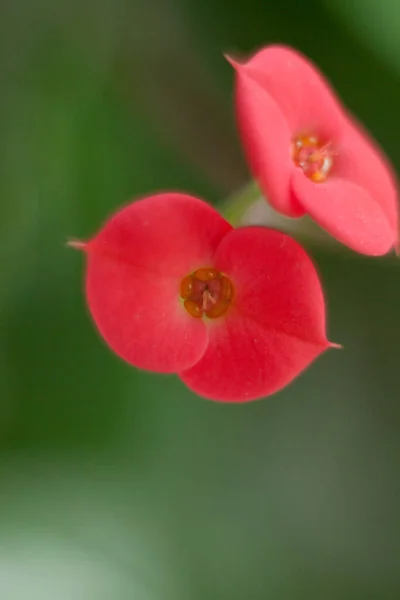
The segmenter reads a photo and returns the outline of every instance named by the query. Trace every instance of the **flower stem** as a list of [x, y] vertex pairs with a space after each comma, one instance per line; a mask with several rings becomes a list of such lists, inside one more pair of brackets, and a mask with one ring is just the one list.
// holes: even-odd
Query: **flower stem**
[[255, 181], [251, 181], [227, 199], [222, 202], [220, 206], [220, 211], [224, 218], [234, 227], [236, 227], [242, 224], [242, 220], [244, 215], [249, 208], [259, 200], [263, 198], [263, 195]]

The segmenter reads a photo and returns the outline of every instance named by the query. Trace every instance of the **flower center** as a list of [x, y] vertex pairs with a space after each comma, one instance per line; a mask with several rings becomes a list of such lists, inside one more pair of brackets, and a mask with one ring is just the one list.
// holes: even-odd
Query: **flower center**
[[324, 182], [327, 178], [330, 171], [333, 165], [333, 158], [336, 154], [330, 144], [321, 144], [316, 136], [300, 136], [295, 139], [292, 144], [292, 158], [295, 164], [301, 168], [306, 176], [315, 182]]
[[181, 282], [180, 289], [180, 294], [184, 301], [184, 307], [191, 316], [198, 318], [205, 316], [212, 319], [221, 316], [226, 313], [233, 296], [233, 287], [231, 281], [224, 275], [215, 269], [209, 268], [202, 268], [185, 277]]

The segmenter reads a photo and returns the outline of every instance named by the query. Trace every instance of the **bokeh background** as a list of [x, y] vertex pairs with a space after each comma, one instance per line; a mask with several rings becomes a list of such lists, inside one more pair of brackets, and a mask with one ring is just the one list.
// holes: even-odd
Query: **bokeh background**
[[185, 190], [218, 203], [249, 179], [235, 130], [232, 106], [232, 73], [221, 52], [248, 53], [266, 43], [281, 42], [297, 46], [322, 68], [353, 112], [367, 125], [399, 169], [400, 45], [400, 5], [398, 0], [285, 0], [69, 0], [17, 0], [0, 4], [0, 337], [0, 600], [304, 600], [388, 600], [400, 597], [399, 441], [400, 423], [400, 264], [394, 259], [367, 259], [325, 248], [311, 249], [321, 271], [328, 300], [330, 337], [346, 348], [323, 356], [289, 388], [268, 400], [233, 407], [205, 401], [190, 393], [177, 378], [139, 373], [116, 358], [99, 339], [87, 313], [82, 292], [83, 257], [65, 248], [66, 238], [91, 236], [111, 212], [131, 198], [163, 189]]

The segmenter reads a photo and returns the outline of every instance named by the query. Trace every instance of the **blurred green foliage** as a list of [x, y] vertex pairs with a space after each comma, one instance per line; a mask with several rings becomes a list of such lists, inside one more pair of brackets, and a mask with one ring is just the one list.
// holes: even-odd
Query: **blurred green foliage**
[[[319, 63], [348, 105], [383, 144], [397, 168], [400, 164], [397, 118], [400, 104], [398, 31], [400, 14], [397, 2], [335, 3], [254, 0], [225, 2], [212, 0], [110, 0], [54, 3], [49, 0], [19, 0], [0, 5], [0, 106], [1, 280], [0, 295], [1, 475], [0, 596], [2, 600], [110, 600], [207, 600], [303, 600], [388, 600], [400, 597], [399, 546], [399, 404], [400, 274], [398, 263], [319, 251], [316, 257], [327, 292], [331, 339], [344, 344], [344, 351], [327, 353], [289, 388], [268, 400], [241, 406], [218, 405], [193, 396], [177, 379], [140, 373], [119, 361], [99, 339], [86, 312], [82, 290], [82, 257], [63, 247], [68, 236], [87, 237], [119, 206], [133, 197], [163, 189], [183, 189], [216, 202], [248, 179], [232, 117], [232, 72], [221, 56], [223, 51], [247, 52], [275, 40], [296, 46]], [[388, 51], [381, 52], [372, 34], [377, 26]]]

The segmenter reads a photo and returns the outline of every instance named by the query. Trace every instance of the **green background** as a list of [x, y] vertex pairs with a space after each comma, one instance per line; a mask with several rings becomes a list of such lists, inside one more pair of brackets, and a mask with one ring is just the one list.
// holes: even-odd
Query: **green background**
[[395, 259], [367, 259], [322, 248], [313, 253], [321, 272], [328, 300], [330, 338], [343, 344], [345, 350], [326, 353], [288, 389], [264, 401], [236, 406], [215, 404], [191, 394], [177, 378], [140, 373], [117, 359], [97, 336], [84, 305], [82, 256], [64, 247], [67, 237], [89, 237], [117, 207], [131, 198], [165, 189], [183, 190], [219, 202], [246, 182], [248, 175], [235, 130], [232, 105], [232, 72], [221, 52], [248, 53], [266, 43], [281, 42], [298, 47], [320, 65], [347, 104], [380, 141], [396, 167], [400, 166], [399, 120], [400, 94], [400, 5], [397, 1], [279, 0], [110, 0], [86, 1], [18, 0], [0, 4], [0, 278], [0, 596], [2, 600], [332, 600], [388, 600], [400, 597], [399, 442], [400, 265]]

